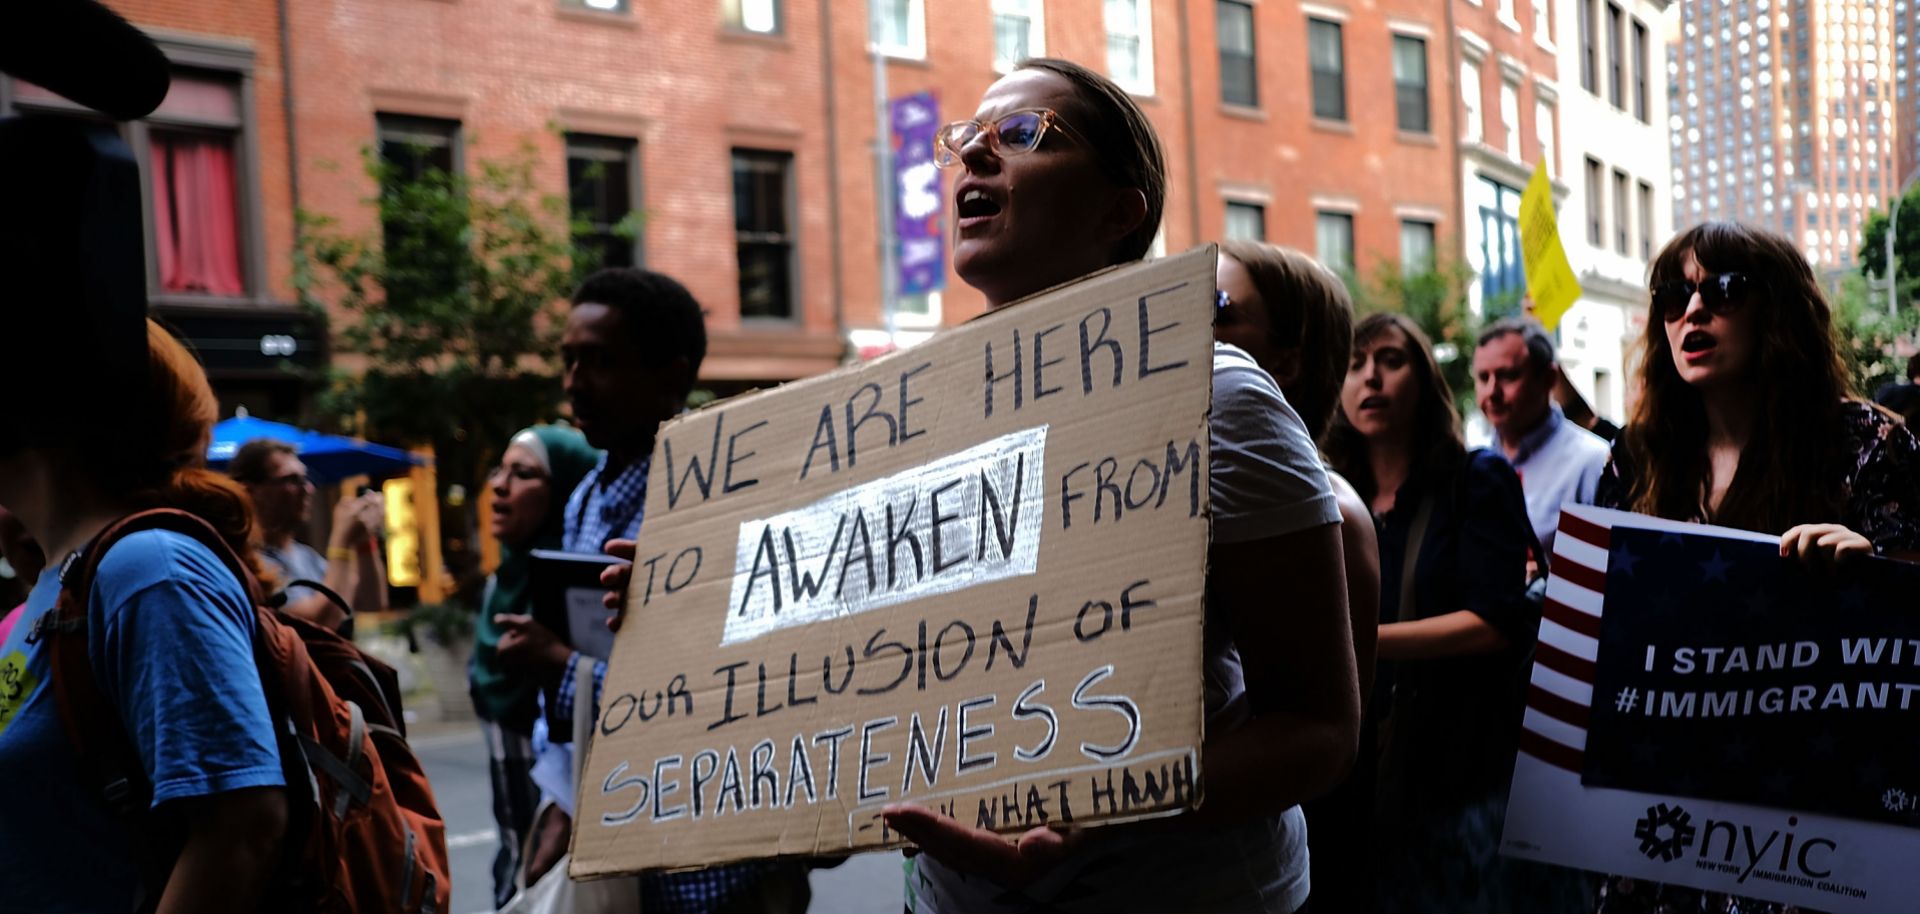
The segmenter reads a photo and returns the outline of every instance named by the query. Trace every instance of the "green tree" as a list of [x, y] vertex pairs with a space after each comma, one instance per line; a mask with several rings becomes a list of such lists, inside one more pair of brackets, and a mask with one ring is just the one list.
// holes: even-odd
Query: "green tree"
[[[1904, 194], [1899, 210], [1899, 223], [1895, 243], [1896, 274], [1900, 284], [1899, 302], [1910, 303], [1920, 294], [1920, 181]], [[1886, 255], [1886, 236], [1890, 221], [1888, 209], [1871, 213], [1862, 227], [1857, 258], [1862, 272], [1883, 282], [1887, 272]], [[1886, 294], [1882, 285], [1880, 295]]]
[[1844, 355], [1856, 394], [1870, 397], [1878, 387], [1904, 377], [1905, 360], [1895, 355], [1899, 341], [1913, 341], [1920, 332], [1920, 310], [1905, 306], [1890, 316], [1885, 310], [1883, 291], [1875, 292], [1863, 272], [1855, 271], [1842, 276], [1831, 297], [1836, 340]]
[[1407, 271], [1398, 262], [1383, 260], [1363, 279], [1349, 275], [1346, 280], [1359, 316], [1381, 311], [1393, 311], [1407, 315], [1432, 339], [1442, 374], [1454, 395], [1457, 407], [1464, 416], [1473, 409], [1473, 386], [1471, 376], [1471, 358], [1479, 328], [1469, 310], [1467, 292], [1473, 277], [1470, 269], [1458, 259], [1443, 257], [1423, 270]]
[[472, 178], [431, 168], [406, 178], [374, 149], [364, 153], [365, 168], [380, 190], [368, 203], [378, 216], [378, 234], [347, 234], [332, 217], [302, 211], [294, 276], [303, 304], [323, 315], [329, 303], [343, 319], [332, 330], [336, 350], [362, 357], [363, 371], [332, 370], [319, 408], [329, 423], [382, 441], [432, 446], [436, 456], [443, 554], [457, 581], [470, 585], [479, 562], [474, 543], [476, 492], [513, 431], [556, 416], [562, 395], [558, 374], [558, 335], [564, 321], [563, 302], [584, 272], [595, 266], [596, 254], [573, 241], [580, 226], [570, 222], [564, 197], [540, 193], [534, 178], [536, 158], [530, 143], [508, 159], [480, 162]]

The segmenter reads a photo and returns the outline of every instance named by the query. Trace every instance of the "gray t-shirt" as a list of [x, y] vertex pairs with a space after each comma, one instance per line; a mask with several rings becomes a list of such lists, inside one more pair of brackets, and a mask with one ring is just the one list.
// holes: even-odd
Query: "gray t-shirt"
[[[1176, 836], [1131, 834], [1126, 830], [1094, 830], [1078, 851], [1033, 885], [1013, 891], [984, 878], [961, 875], [923, 854], [915, 858], [908, 886], [914, 914], [1114, 914], [1201, 911], [1228, 914], [1291, 914], [1310, 894], [1304, 814], [1296, 806], [1273, 818], [1259, 819], [1210, 833]], [[1211, 426], [1210, 495], [1214, 542], [1250, 542], [1341, 521], [1335, 498], [1311, 437], [1270, 376], [1239, 348], [1215, 344]], [[1247, 720], [1244, 679], [1227, 621], [1208, 606], [1205, 657], [1207, 731], [1228, 732]]]
[[318, 552], [305, 544], [294, 541], [285, 549], [262, 545], [256, 548], [256, 554], [279, 577], [279, 585], [287, 590], [289, 604], [315, 595], [317, 591], [307, 587], [285, 587], [292, 580], [307, 580], [324, 583], [328, 568], [327, 560]]

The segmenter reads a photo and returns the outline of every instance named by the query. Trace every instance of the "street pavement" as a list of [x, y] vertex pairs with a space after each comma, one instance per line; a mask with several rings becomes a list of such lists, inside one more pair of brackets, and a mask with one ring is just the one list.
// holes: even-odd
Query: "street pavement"
[[[487, 759], [481, 733], [468, 725], [448, 730], [415, 734], [412, 744], [429, 777], [441, 813], [445, 817], [453, 877], [452, 914], [474, 914], [491, 911], [491, 866], [498, 842], [493, 823]], [[815, 871], [811, 878], [814, 896], [810, 911], [816, 914], [898, 914], [903, 910], [902, 861], [898, 852], [859, 855], [832, 869]]]

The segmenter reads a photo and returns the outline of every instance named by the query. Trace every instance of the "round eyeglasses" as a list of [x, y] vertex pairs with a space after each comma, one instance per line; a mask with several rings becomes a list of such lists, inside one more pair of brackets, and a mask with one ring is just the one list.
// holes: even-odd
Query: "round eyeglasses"
[[1052, 127], [1058, 126], [1064, 130], [1066, 126], [1055, 111], [1042, 108], [1016, 110], [994, 120], [969, 120], [952, 122], [939, 129], [935, 138], [935, 164], [943, 168], [959, 163], [965, 148], [983, 133], [987, 136], [990, 148], [1001, 157], [1017, 155], [1033, 151]]

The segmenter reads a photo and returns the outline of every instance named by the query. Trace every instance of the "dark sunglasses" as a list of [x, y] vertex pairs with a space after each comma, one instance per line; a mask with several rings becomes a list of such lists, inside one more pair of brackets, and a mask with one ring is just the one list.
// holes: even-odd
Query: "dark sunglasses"
[[1712, 314], [1718, 316], [1728, 315], [1740, 309], [1765, 288], [1761, 281], [1742, 273], [1730, 272], [1707, 277], [1700, 283], [1682, 279], [1654, 285], [1650, 290], [1652, 304], [1666, 322], [1676, 322], [1685, 315], [1695, 294], [1699, 293], [1703, 306]]

